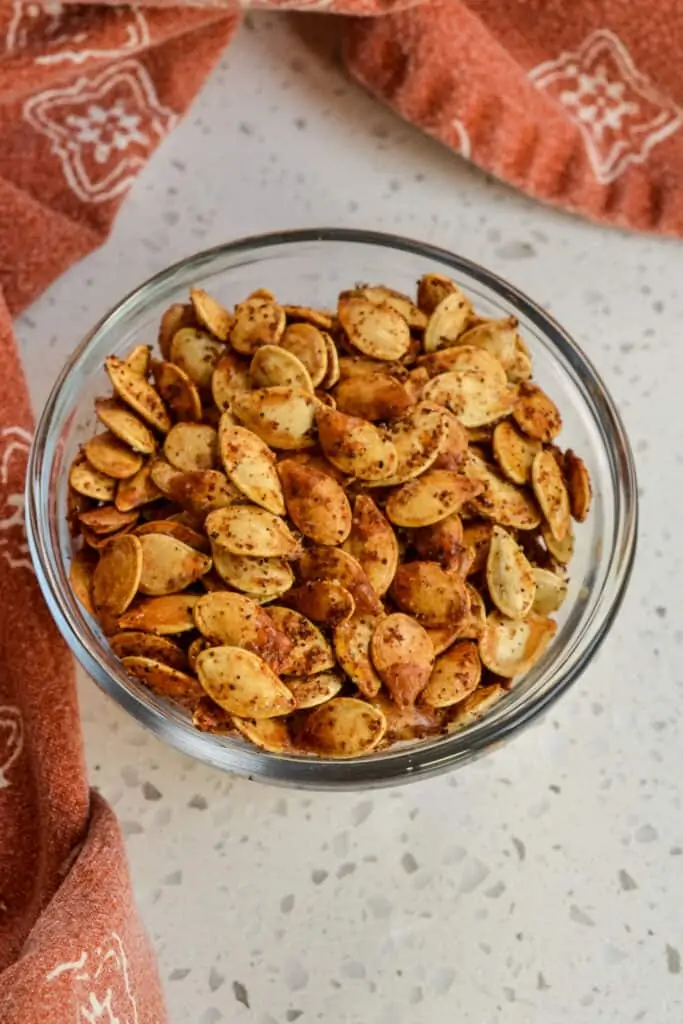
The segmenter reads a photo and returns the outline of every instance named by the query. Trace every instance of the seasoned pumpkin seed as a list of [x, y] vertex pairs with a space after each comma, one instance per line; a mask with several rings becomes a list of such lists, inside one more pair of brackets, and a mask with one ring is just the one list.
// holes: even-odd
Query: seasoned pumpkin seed
[[448, 574], [436, 562], [409, 562], [399, 567], [392, 585], [392, 595], [399, 608], [404, 612], [412, 616], [425, 627], [440, 627], [453, 626], [465, 618], [469, 612], [469, 601], [463, 580], [452, 574]]
[[277, 303], [270, 298], [255, 295], [241, 303], [235, 309], [234, 319], [230, 334], [230, 341], [235, 350], [242, 354], [251, 356], [260, 346], [268, 344], [278, 344], [285, 330], [286, 324], [285, 312]]
[[141, 455], [131, 450], [129, 446], [122, 442], [111, 432], [96, 435], [84, 443], [83, 449], [89, 463], [99, 472], [115, 479], [125, 479], [135, 475], [142, 467], [144, 461]]
[[447, 724], [447, 730], [450, 732], [461, 729], [474, 724], [478, 721], [497, 703], [505, 696], [505, 688], [499, 684], [495, 684], [478, 688], [468, 697], [454, 708]]
[[473, 313], [471, 303], [454, 283], [448, 282], [452, 288], [433, 310], [424, 333], [424, 352], [429, 353], [454, 345], [463, 333]]
[[344, 550], [330, 547], [316, 546], [305, 550], [298, 562], [298, 572], [303, 582], [319, 580], [336, 580], [350, 592], [354, 599], [356, 610], [360, 613], [381, 614], [382, 605], [366, 574], [358, 561]]
[[300, 550], [298, 541], [281, 518], [260, 507], [252, 505], [237, 505], [231, 507], [214, 510], [207, 515], [205, 522], [205, 529], [211, 542], [236, 555], [247, 555], [259, 558], [294, 558]]
[[372, 421], [383, 421], [396, 419], [406, 413], [412, 403], [410, 396], [405, 386], [393, 377], [378, 373], [372, 373], [365, 377], [352, 377], [340, 382], [335, 391], [335, 399], [338, 411], [348, 415]]
[[496, 425], [492, 439], [492, 446], [494, 457], [503, 473], [509, 480], [518, 485], [524, 485], [529, 483], [531, 478], [531, 468], [535, 457], [541, 448], [541, 443], [522, 434], [508, 419]]
[[561, 576], [549, 570], [533, 566], [533, 574], [536, 587], [534, 601], [532, 610], [537, 614], [546, 616], [552, 614], [560, 608], [566, 598], [568, 591], [568, 584]]
[[232, 412], [246, 426], [271, 447], [288, 450], [295, 450], [310, 447], [315, 443], [314, 436], [315, 414], [319, 404], [313, 395], [300, 389], [279, 386], [260, 389], [235, 395], [232, 404]]
[[79, 455], [72, 464], [69, 473], [69, 483], [73, 490], [86, 497], [99, 501], [113, 501], [116, 489], [116, 481], [93, 467], [84, 456]]
[[173, 635], [186, 632], [196, 628], [192, 612], [198, 597], [194, 595], [178, 594], [169, 596], [143, 599], [128, 609], [119, 619], [120, 630], [140, 630], [161, 635]]
[[490, 597], [498, 609], [506, 616], [513, 619], [524, 619], [530, 612], [534, 604], [536, 593], [536, 585], [533, 570], [521, 549], [510, 535], [502, 527], [494, 526], [492, 533], [486, 568], [486, 579]]
[[109, 640], [110, 645], [115, 654], [120, 658], [131, 656], [149, 658], [162, 662], [181, 671], [187, 667], [187, 656], [181, 647], [164, 637], [146, 632], [134, 630], [127, 630], [114, 634]]
[[126, 655], [121, 658], [122, 663], [128, 674], [133, 676], [155, 693], [163, 698], [170, 699], [182, 704], [193, 706], [202, 695], [202, 689], [196, 678], [174, 667], [163, 661], [140, 655]]
[[465, 475], [446, 470], [435, 470], [431, 469], [415, 480], [411, 480], [392, 493], [386, 505], [386, 513], [391, 522], [402, 527], [421, 527], [433, 524], [460, 510], [465, 503], [471, 501], [481, 490], [479, 483]]
[[197, 670], [201, 686], [213, 701], [230, 713], [240, 717], [260, 719], [276, 717], [296, 709], [295, 700], [286, 686], [259, 656], [242, 648], [227, 645], [211, 647], [201, 652], [197, 658]]
[[104, 363], [113, 387], [118, 397], [147, 423], [161, 432], [165, 433], [171, 428], [171, 421], [159, 393], [148, 383], [146, 379], [129, 367], [126, 362], [115, 356], [109, 356]]
[[330, 462], [343, 472], [363, 480], [378, 481], [391, 477], [398, 469], [398, 454], [394, 444], [385, 433], [368, 421], [320, 406], [317, 413], [318, 440], [323, 451]]
[[219, 427], [219, 452], [225, 471], [233, 484], [243, 494], [256, 504], [277, 515], [284, 515], [286, 510], [282, 488], [275, 465], [275, 457], [263, 440], [250, 430], [233, 424], [224, 415], [221, 419]]
[[352, 517], [348, 499], [343, 489], [329, 474], [318, 469], [313, 465], [287, 459], [279, 463], [278, 469], [288, 515], [299, 530], [317, 544], [335, 546], [345, 541], [351, 529]]
[[260, 719], [248, 718], [242, 718], [235, 715], [232, 719], [232, 723], [237, 731], [256, 746], [271, 753], [284, 754], [294, 752], [286, 721], [279, 718]]
[[296, 610], [316, 623], [332, 628], [353, 615], [355, 610], [355, 602], [351, 593], [336, 580], [318, 580], [307, 582], [288, 591], [282, 599], [287, 606]]
[[231, 403], [236, 395], [250, 389], [249, 363], [232, 352], [225, 352], [218, 360], [214, 366], [211, 381], [211, 388], [213, 400], [218, 409], [222, 412], [230, 409]]
[[562, 420], [558, 409], [549, 397], [536, 385], [530, 382], [524, 382], [519, 385], [517, 401], [513, 411], [513, 416], [521, 430], [529, 436], [544, 442], [551, 442], [559, 433], [562, 427]]
[[205, 424], [190, 422], [181, 422], [174, 425], [166, 436], [163, 449], [165, 457], [172, 466], [183, 471], [203, 470], [215, 468], [217, 456], [217, 433], [214, 428]]
[[171, 362], [163, 362], [154, 360], [152, 364], [152, 373], [157, 387], [160, 394], [178, 420], [199, 421], [202, 416], [202, 405], [200, 396], [196, 385], [185, 370]]
[[347, 675], [365, 697], [374, 698], [381, 688], [381, 680], [372, 663], [370, 656], [370, 644], [379, 621], [376, 616], [365, 614], [357, 614], [337, 625], [334, 632], [334, 648], [338, 662]]
[[95, 411], [98, 418], [108, 430], [126, 444], [134, 451], [146, 455], [153, 454], [156, 448], [156, 443], [153, 433], [145, 423], [124, 405], [114, 399], [96, 398], [95, 403]]
[[321, 386], [329, 367], [329, 356], [325, 333], [308, 323], [296, 323], [288, 326], [284, 333], [280, 342], [280, 348], [292, 355], [301, 363], [307, 372], [310, 383], [315, 387]]
[[556, 541], [561, 542], [565, 539], [571, 523], [570, 499], [562, 473], [552, 452], [546, 449], [536, 454], [532, 466], [531, 477], [534, 494]]
[[442, 655], [436, 659], [431, 677], [420, 698], [423, 703], [436, 708], [449, 707], [463, 700], [476, 690], [481, 678], [481, 666], [476, 643], [466, 640], [457, 643]]
[[275, 624], [276, 628], [290, 640], [292, 646], [284, 657], [281, 672], [287, 675], [308, 676], [334, 668], [335, 662], [334, 654], [330, 645], [319, 628], [305, 616], [294, 610], [280, 605], [270, 605], [267, 612]]
[[152, 533], [137, 537], [142, 551], [142, 566], [139, 581], [139, 592], [148, 596], [162, 596], [181, 592], [211, 569], [211, 559], [171, 536], [160, 533]]
[[552, 619], [534, 614], [523, 620], [511, 620], [494, 611], [488, 617], [479, 642], [479, 652], [482, 662], [489, 670], [497, 675], [509, 678], [524, 674], [538, 661], [546, 649], [557, 629], [556, 623]]
[[288, 562], [281, 558], [260, 558], [234, 554], [217, 544], [213, 544], [212, 551], [214, 568], [220, 577], [232, 587], [253, 597], [257, 600], [264, 601], [275, 599], [289, 590], [295, 580]]
[[355, 757], [373, 750], [381, 741], [386, 730], [386, 721], [381, 711], [364, 701], [347, 697], [335, 697], [309, 713], [306, 721], [304, 734], [306, 744], [317, 753], [337, 758]]
[[287, 685], [295, 700], [297, 710], [309, 709], [323, 704], [335, 697], [342, 688], [343, 682], [339, 675], [333, 672], [323, 672], [312, 676], [304, 677], [288, 676]]
[[195, 622], [203, 637], [212, 644], [242, 647], [260, 656], [276, 672], [281, 671], [292, 648], [292, 641], [277, 627], [269, 613], [252, 599], [242, 594], [224, 591], [207, 593], [198, 599], [193, 608]]
[[214, 336], [223, 342], [227, 341], [232, 324], [232, 317], [226, 309], [204, 290], [199, 288], [191, 288], [190, 293], [191, 302], [197, 322]]
[[414, 619], [407, 615], [397, 613], [381, 618], [372, 636], [370, 647], [372, 662], [395, 703], [400, 707], [409, 706], [415, 702], [429, 681], [434, 661], [434, 650], [426, 630]]
[[399, 558], [399, 548], [396, 536], [390, 524], [374, 502], [369, 496], [361, 494], [355, 497], [351, 530], [343, 545], [344, 550], [356, 559], [367, 576], [376, 594], [382, 597], [389, 588], [396, 572]]
[[139, 587], [143, 560], [140, 540], [131, 533], [108, 540], [101, 552], [99, 561], [94, 570], [91, 589], [92, 603], [96, 613], [111, 616], [122, 616], [133, 600]]
[[584, 461], [572, 450], [568, 449], [564, 456], [564, 472], [570, 501], [571, 513], [575, 520], [583, 523], [589, 514], [592, 497], [592, 487], [589, 473]]
[[385, 361], [399, 360], [406, 354], [410, 345], [410, 329], [405, 318], [386, 302], [376, 303], [352, 293], [340, 295], [338, 309], [338, 318], [351, 346], [370, 358]]
[[250, 367], [251, 379], [256, 386], [261, 388], [277, 386], [291, 387], [308, 392], [313, 393], [313, 385], [306, 367], [296, 356], [279, 346], [265, 345], [258, 349], [252, 359]]

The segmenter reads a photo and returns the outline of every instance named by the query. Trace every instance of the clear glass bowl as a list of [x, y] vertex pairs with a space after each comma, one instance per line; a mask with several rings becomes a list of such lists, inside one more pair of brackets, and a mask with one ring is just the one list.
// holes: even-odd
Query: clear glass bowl
[[[637, 492], [633, 457], [615, 405], [590, 362], [567, 334], [544, 311], [502, 279], [463, 258], [425, 244], [393, 236], [356, 231], [327, 229], [300, 231], [249, 238], [197, 254], [158, 274], [119, 303], [81, 343], [57, 380], [38, 425], [27, 477], [27, 530], [41, 589], [59, 628], [88, 675], [141, 723], [182, 751], [218, 768], [271, 782], [317, 788], [352, 788], [394, 783], [458, 767], [511, 736], [560, 696], [586, 668], [611, 626], [626, 588], [635, 551], [637, 524]], [[541, 662], [479, 722], [456, 734], [421, 741], [350, 760], [284, 756], [260, 751], [239, 738], [214, 736], [196, 731], [183, 711], [172, 707], [129, 678], [109, 650], [96, 623], [80, 608], [68, 581], [71, 544], [66, 521], [67, 470], [81, 443], [95, 431], [94, 398], [110, 391], [103, 367], [107, 354], [122, 354], [136, 343], [154, 343], [161, 313], [172, 301], [185, 301], [189, 285], [203, 286], [230, 305], [261, 286], [273, 289], [282, 301], [323, 307], [334, 306], [338, 292], [358, 281], [381, 283], [412, 294], [418, 277], [428, 271], [449, 274], [473, 300], [478, 313], [498, 317], [515, 314], [533, 355], [535, 376], [557, 403], [565, 419], [561, 445], [574, 448], [587, 462], [594, 485], [594, 503], [588, 522], [577, 528], [576, 553], [572, 563], [570, 596], [561, 610], [557, 635]]]

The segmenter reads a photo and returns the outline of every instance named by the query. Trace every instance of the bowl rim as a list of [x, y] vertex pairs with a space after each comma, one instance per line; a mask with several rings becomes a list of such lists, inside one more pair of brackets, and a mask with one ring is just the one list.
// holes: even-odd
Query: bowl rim
[[[545, 310], [503, 278], [467, 258], [431, 244], [389, 233], [343, 228], [324, 227], [281, 231], [244, 237], [185, 257], [145, 280], [111, 308], [84, 337], [59, 373], [37, 423], [28, 461], [25, 498], [27, 539], [38, 581], [51, 614], [76, 659], [95, 682], [140, 723], [179, 750], [215, 767], [271, 783], [317, 789], [354, 789], [396, 784], [435, 775], [473, 759], [529, 724], [569, 689], [589, 664], [611, 628], [621, 606], [630, 578], [636, 553], [638, 525], [638, 495], [635, 462], [622, 420], [611, 396], [595, 367], [569, 334]], [[494, 722], [486, 717], [464, 731], [429, 739], [410, 748], [395, 747], [378, 755], [341, 760], [275, 754], [226, 742], [224, 737], [200, 732], [181, 718], [172, 719], [128, 688], [113, 674], [116, 663], [95, 657], [72, 616], [59, 586], [55, 552], [47, 543], [40, 519], [47, 513], [40, 507], [46, 470], [54, 459], [47, 442], [62, 392], [75, 368], [101, 333], [157, 299], [190, 273], [200, 281], [202, 269], [220, 258], [231, 258], [264, 250], [317, 242], [357, 244], [406, 252], [469, 276], [521, 312], [556, 347], [575, 373], [587, 381], [593, 402], [597, 404], [603, 444], [608, 436], [616, 451], [609, 453], [620, 468], [617, 477], [623, 515], [615, 524], [615, 540], [610, 554], [619, 553], [617, 571], [607, 575], [600, 598], [585, 629], [592, 632], [580, 655], [545, 689]]]

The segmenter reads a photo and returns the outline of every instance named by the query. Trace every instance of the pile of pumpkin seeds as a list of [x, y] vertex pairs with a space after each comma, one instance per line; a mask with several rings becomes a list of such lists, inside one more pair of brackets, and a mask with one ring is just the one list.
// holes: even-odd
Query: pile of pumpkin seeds
[[262, 288], [229, 311], [199, 287], [162, 315], [156, 354], [146, 344], [105, 362], [113, 393], [94, 402], [103, 429], [83, 445], [70, 470], [68, 515], [74, 541], [70, 580], [81, 603], [97, 620], [125, 671], [157, 695], [184, 707], [200, 731], [238, 734], [267, 751], [341, 757], [363, 755], [397, 742], [450, 732], [478, 720], [541, 656], [557, 630], [553, 616], [567, 595], [567, 568], [573, 552], [573, 519], [582, 522], [589, 512], [592, 485], [581, 457], [556, 445], [562, 418], [552, 399], [532, 381], [532, 361], [514, 318], [484, 319], [451, 279], [428, 273], [419, 282], [415, 301], [384, 286], [358, 286], [341, 294], [334, 312], [283, 304]]

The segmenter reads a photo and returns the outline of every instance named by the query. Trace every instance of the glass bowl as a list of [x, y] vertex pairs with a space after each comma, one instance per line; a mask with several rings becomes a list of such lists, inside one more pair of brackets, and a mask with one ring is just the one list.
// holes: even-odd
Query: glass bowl
[[[348, 230], [326, 229], [273, 234], [237, 241], [188, 258], [153, 277], [120, 302], [81, 343], [57, 380], [38, 424], [27, 475], [27, 531], [34, 564], [45, 599], [61, 631], [85, 671], [140, 723], [180, 750], [218, 768], [270, 782], [316, 788], [353, 788], [395, 783], [461, 766], [520, 730], [570, 687], [590, 662], [612, 624], [628, 582], [635, 549], [637, 522], [637, 488], [632, 454], [615, 405], [592, 365], [565, 331], [537, 305], [499, 277], [461, 257], [429, 245], [389, 235]], [[473, 300], [478, 313], [491, 316], [515, 315], [534, 359], [534, 376], [558, 404], [565, 420], [560, 444], [574, 448], [586, 460], [594, 485], [594, 502], [588, 521], [578, 528], [569, 597], [558, 615], [559, 631], [544, 657], [483, 719], [460, 732], [407, 744], [347, 761], [266, 753], [235, 737], [197, 732], [182, 709], [171, 706], [128, 677], [108, 648], [98, 627], [76, 600], [68, 580], [71, 543], [65, 517], [68, 468], [79, 447], [95, 430], [94, 398], [110, 390], [103, 366], [107, 354], [123, 354], [137, 343], [154, 343], [161, 313], [172, 302], [185, 301], [190, 285], [204, 286], [227, 306], [261, 286], [274, 290], [281, 301], [323, 307], [334, 306], [338, 292], [358, 281], [381, 283], [413, 295], [416, 281], [424, 272], [440, 272], [452, 277]]]

